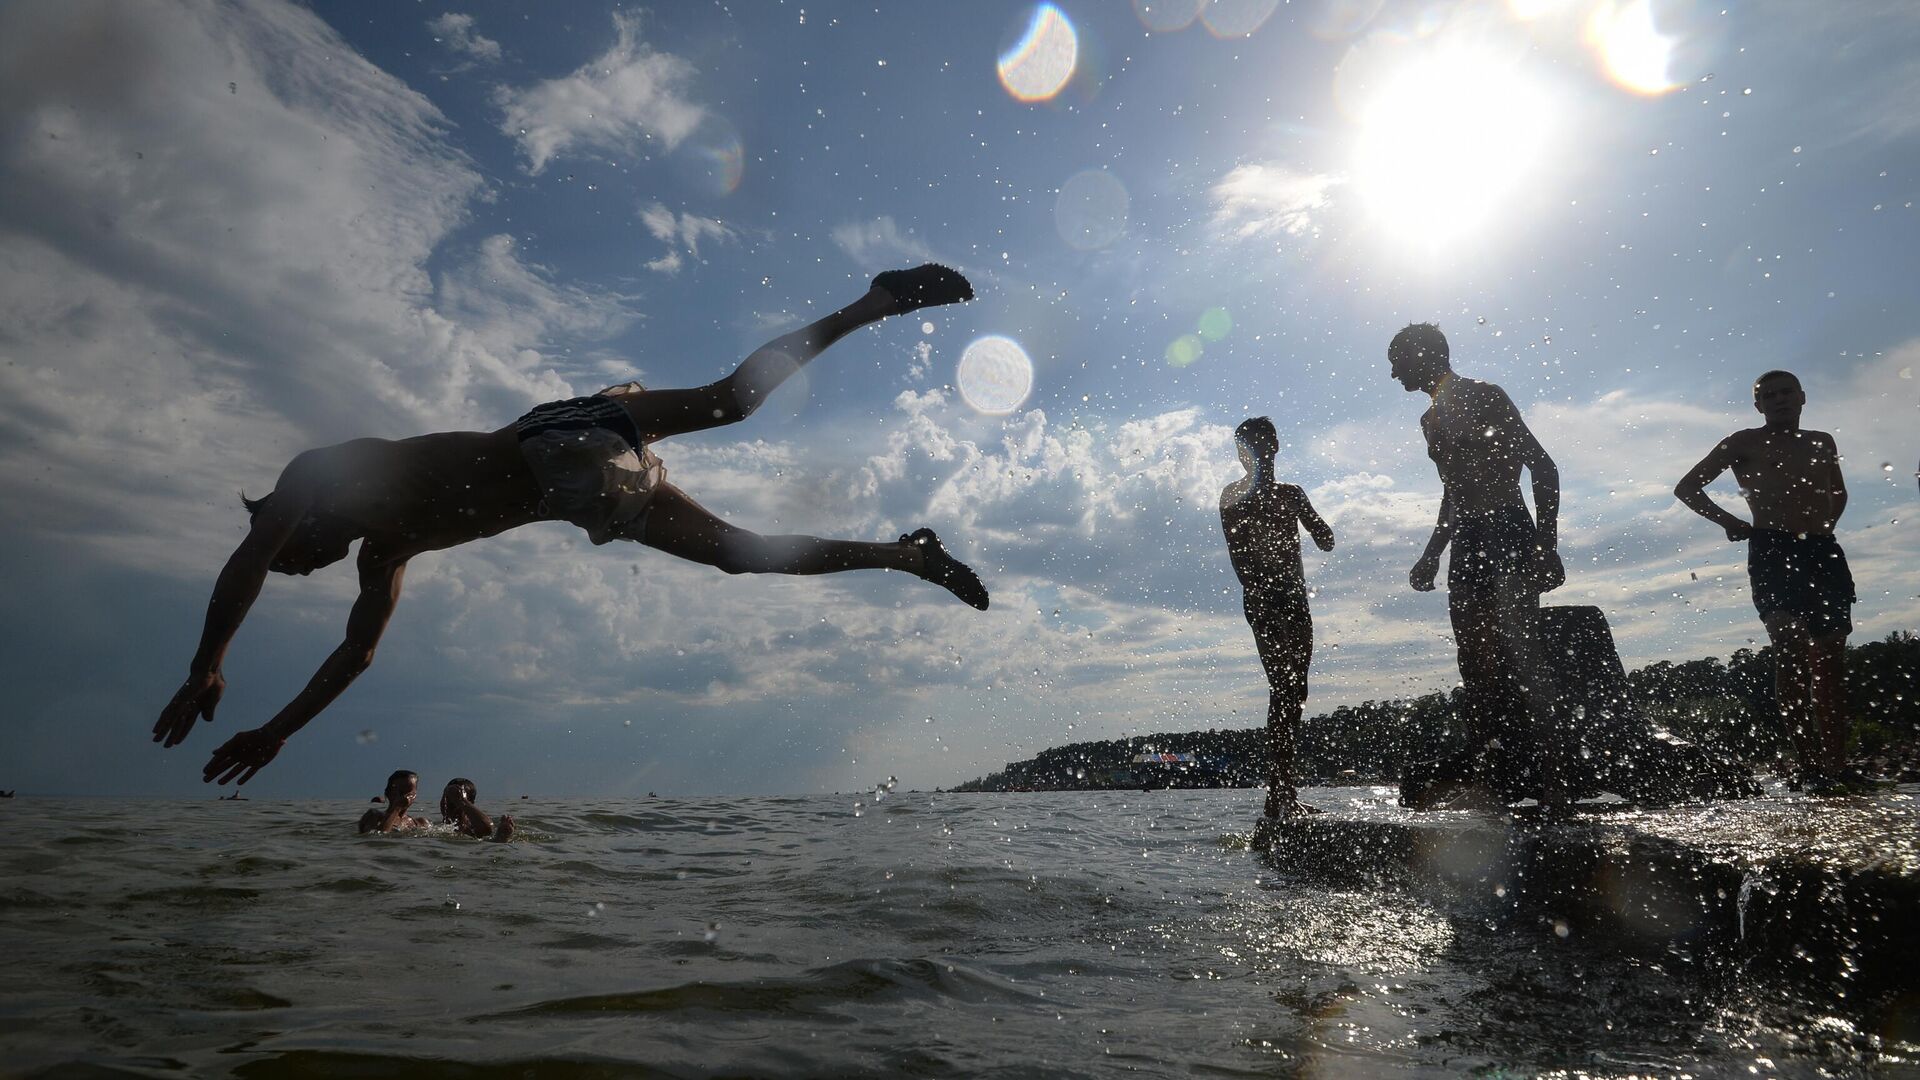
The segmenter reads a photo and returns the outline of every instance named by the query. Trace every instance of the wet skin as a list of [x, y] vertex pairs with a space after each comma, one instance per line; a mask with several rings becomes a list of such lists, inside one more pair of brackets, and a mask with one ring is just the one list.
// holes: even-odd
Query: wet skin
[[408, 816], [407, 811], [418, 796], [418, 778], [413, 776], [403, 784], [390, 783], [385, 793], [388, 806], [384, 809], [370, 809], [364, 813], [357, 826], [358, 832], [362, 834], [371, 832], [390, 833], [426, 829], [429, 825], [425, 818]]

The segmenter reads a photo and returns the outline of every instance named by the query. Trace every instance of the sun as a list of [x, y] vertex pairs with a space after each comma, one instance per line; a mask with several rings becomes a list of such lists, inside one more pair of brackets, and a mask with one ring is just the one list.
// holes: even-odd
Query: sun
[[1399, 247], [1435, 254], [1494, 227], [1497, 214], [1537, 175], [1553, 132], [1554, 110], [1547, 90], [1514, 62], [1496, 53], [1459, 50], [1429, 56], [1395, 71], [1362, 109], [1353, 170], [1354, 183], [1374, 221], [1392, 236]]

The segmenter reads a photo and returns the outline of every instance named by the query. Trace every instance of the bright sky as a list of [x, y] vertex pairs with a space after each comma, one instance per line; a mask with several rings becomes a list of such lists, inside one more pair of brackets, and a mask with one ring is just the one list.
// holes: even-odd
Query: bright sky
[[1840, 530], [1861, 589], [1856, 641], [1918, 627], [1920, 398], [1920, 10], [1908, 1], [1695, 3], [1604, 0], [1408, 3], [1376, 0], [569, 5], [193, 2], [164, 6], [29, 0], [0, 6], [0, 559], [2, 787], [49, 792], [202, 794], [200, 765], [226, 736], [269, 719], [338, 642], [355, 585], [350, 562], [304, 579], [272, 577], [228, 657], [219, 720], [169, 752], [147, 741], [153, 719], [186, 672], [214, 576], [247, 526], [237, 493], [264, 494], [293, 453], [350, 438], [499, 427], [533, 404], [636, 377], [655, 387], [708, 383], [764, 340], [858, 296], [874, 272], [937, 258], [969, 274], [980, 299], [865, 330], [818, 359], [745, 424], [659, 445], [672, 479], [719, 514], [755, 530], [884, 539], [931, 524], [994, 590], [987, 614], [899, 574], [734, 578], [633, 544], [597, 548], [560, 523], [417, 559], [375, 667], [247, 788], [254, 796], [371, 795], [397, 766], [503, 793], [796, 792], [947, 786], [1063, 741], [1261, 722], [1265, 691], [1218, 526], [1217, 492], [1239, 474], [1229, 432], [1246, 415], [1271, 414], [1282, 435], [1281, 476], [1302, 485], [1339, 536], [1335, 553], [1306, 552], [1318, 636], [1308, 712], [1453, 685], [1444, 596], [1405, 585], [1441, 494], [1416, 430], [1423, 401], [1387, 379], [1384, 348], [1401, 324], [1431, 318], [1450, 335], [1457, 371], [1503, 384], [1561, 468], [1568, 585], [1550, 599], [1605, 607], [1628, 665], [1730, 652], [1759, 638], [1739, 549], [1671, 499], [1671, 484], [1724, 434], [1752, 424], [1751, 378], [1784, 366], [1806, 381], [1806, 426], [1836, 433], [1853, 498]]

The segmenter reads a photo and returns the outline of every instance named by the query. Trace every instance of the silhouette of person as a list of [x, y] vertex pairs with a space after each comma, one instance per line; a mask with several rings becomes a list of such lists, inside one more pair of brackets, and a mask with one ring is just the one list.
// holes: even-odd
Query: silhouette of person
[[[1447, 569], [1448, 608], [1468, 715], [1469, 745], [1466, 767], [1505, 801], [1516, 793], [1511, 780], [1522, 766], [1531, 766], [1542, 805], [1564, 804], [1568, 787], [1560, 771], [1565, 755], [1558, 733], [1552, 732], [1533, 652], [1539, 595], [1563, 584], [1566, 575], [1557, 548], [1558, 470], [1501, 386], [1456, 375], [1451, 368], [1449, 345], [1437, 325], [1421, 323], [1407, 326], [1393, 338], [1388, 349], [1391, 375], [1408, 391], [1428, 394], [1432, 402], [1419, 421], [1444, 490], [1435, 529], [1408, 578], [1415, 591], [1432, 591], [1443, 551], [1452, 546]], [[1537, 519], [1529, 514], [1518, 480], [1523, 466], [1529, 474]]]
[[1294, 763], [1297, 733], [1307, 695], [1307, 677], [1312, 651], [1312, 625], [1301, 560], [1298, 528], [1304, 526], [1322, 551], [1332, 551], [1336, 538], [1298, 485], [1277, 483], [1273, 469], [1279, 441], [1271, 419], [1256, 416], [1241, 423], [1235, 432], [1236, 447], [1247, 475], [1223, 488], [1219, 509], [1230, 559], [1243, 588], [1243, 610], [1253, 633], [1269, 687], [1266, 737], [1268, 752], [1268, 789], [1264, 816], [1278, 818], [1311, 810], [1296, 800]]
[[303, 575], [344, 558], [357, 538], [360, 588], [342, 641], [299, 694], [263, 727], [237, 734], [213, 752], [202, 779], [245, 783], [274, 758], [285, 741], [331, 703], [368, 665], [399, 597], [406, 562], [423, 552], [450, 548], [536, 521], [564, 520], [584, 528], [594, 544], [628, 539], [731, 573], [817, 574], [880, 568], [900, 570], [939, 584], [975, 608], [987, 609], [988, 593], [973, 572], [946, 552], [932, 530], [923, 528], [893, 543], [761, 535], [720, 520], [668, 480], [651, 444], [668, 437], [738, 422], [751, 414], [782, 381], [835, 342], [862, 326], [927, 306], [963, 302], [974, 295], [965, 277], [947, 268], [931, 264], [881, 274], [858, 301], [756, 350], [729, 376], [697, 389], [647, 390], [632, 382], [586, 397], [539, 405], [506, 427], [490, 432], [443, 432], [403, 440], [361, 439], [301, 453], [286, 467], [269, 496], [247, 501], [252, 526], [219, 575], [188, 677], [153, 725], [153, 739], [170, 748], [186, 739], [197, 717], [211, 721], [225, 687], [221, 661], [269, 571]]
[[424, 817], [409, 816], [407, 812], [418, 795], [418, 774], [407, 770], [397, 770], [390, 775], [385, 788], [386, 805], [384, 809], [368, 809], [359, 820], [357, 830], [362, 834], [371, 832], [390, 833], [426, 829], [430, 825]]
[[440, 800], [440, 815], [443, 823], [456, 825], [461, 833], [478, 838], [506, 842], [516, 831], [511, 815], [503, 814], [496, 822], [476, 806], [477, 790], [471, 779], [456, 778], [447, 782]]
[[[1776, 369], [1763, 374], [1754, 383], [1754, 403], [1765, 423], [1730, 434], [1677, 483], [1674, 495], [1690, 509], [1724, 529], [1729, 542], [1748, 542], [1748, 571], [1752, 597], [1776, 653], [1776, 695], [1799, 761], [1798, 786], [1826, 793], [1858, 778], [1845, 771], [1845, 744], [1850, 728], [1846, 706], [1845, 641], [1852, 628], [1850, 609], [1857, 599], [1846, 556], [1832, 533], [1848, 499], [1834, 438], [1826, 432], [1805, 430], [1798, 425], [1807, 397], [1796, 375]], [[1752, 523], [1742, 520], [1713, 501], [1705, 486], [1731, 468], [1750, 509]]]

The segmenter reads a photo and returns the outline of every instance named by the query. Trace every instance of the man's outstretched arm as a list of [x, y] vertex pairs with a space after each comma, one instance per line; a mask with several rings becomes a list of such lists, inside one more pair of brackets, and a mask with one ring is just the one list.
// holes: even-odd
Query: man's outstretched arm
[[225, 687], [221, 666], [225, 654], [253, 602], [257, 598], [272, 561], [298, 527], [307, 510], [310, 501], [291, 489], [282, 498], [279, 490], [256, 515], [248, 533], [228, 559], [217, 580], [207, 610], [199, 647], [190, 665], [189, 676], [164, 709], [153, 728], [153, 739], [170, 748], [180, 743], [190, 734], [196, 717], [211, 721]]
[[1678, 482], [1674, 490], [1676, 497], [1691, 510], [1725, 529], [1728, 540], [1738, 542], [1747, 539], [1752, 533], [1751, 525], [1718, 505], [1705, 492], [1705, 487], [1737, 461], [1737, 454], [1730, 439], [1721, 442]]
[[242, 785], [273, 759], [284, 742], [333, 702], [372, 662], [378, 642], [399, 599], [405, 563], [397, 562], [374, 568], [365, 565], [366, 546], [362, 546], [361, 590], [349, 617], [346, 636], [293, 701], [261, 728], [239, 733], [214, 752], [203, 772], [203, 781], [224, 783], [237, 779]]

